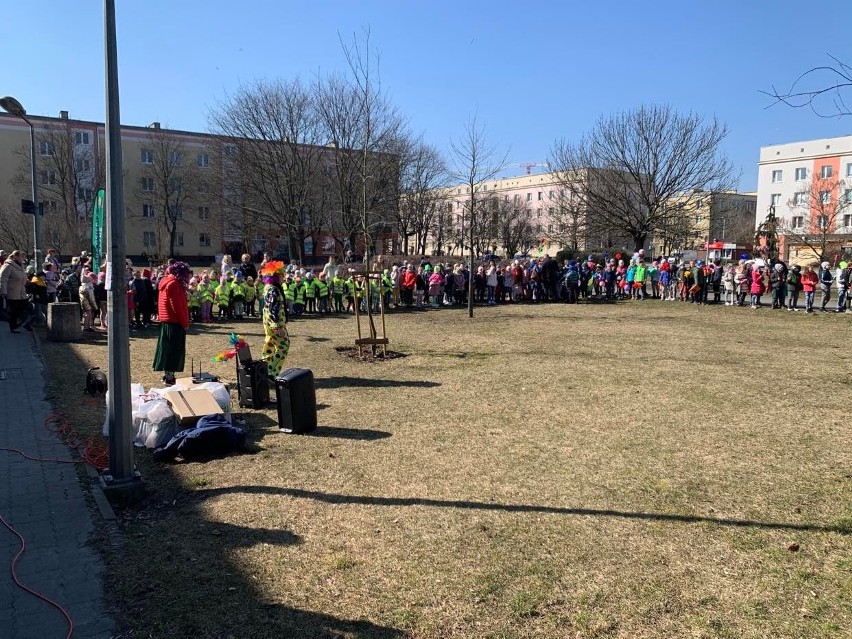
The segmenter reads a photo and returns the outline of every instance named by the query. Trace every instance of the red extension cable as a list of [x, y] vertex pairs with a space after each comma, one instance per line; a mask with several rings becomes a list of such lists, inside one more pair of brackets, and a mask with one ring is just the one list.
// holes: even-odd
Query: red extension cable
[[[67, 417], [58, 413], [51, 413], [44, 421], [45, 428], [59, 437], [73, 450], [77, 451], [82, 459], [74, 460], [64, 460], [53, 458], [39, 458], [31, 456], [18, 449], [0, 446], [0, 450], [16, 453], [31, 461], [69, 464], [87, 463], [100, 472], [108, 467], [109, 463], [108, 447], [101, 440], [93, 436], [83, 441], [69, 423]], [[19, 538], [21, 546], [11, 564], [11, 573], [14, 581], [17, 586], [54, 607], [63, 614], [68, 624], [68, 631], [66, 639], [71, 639], [73, 632], [73, 622], [69, 614], [62, 606], [40, 593], [30, 588], [21, 582], [16, 573], [17, 563], [26, 550], [26, 542], [23, 536], [15, 529], [0, 515], [0, 521], [5, 527]]]

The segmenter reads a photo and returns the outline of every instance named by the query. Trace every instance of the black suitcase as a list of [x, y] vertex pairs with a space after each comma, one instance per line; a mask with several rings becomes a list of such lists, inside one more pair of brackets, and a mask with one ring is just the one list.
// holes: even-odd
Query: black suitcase
[[282, 432], [291, 433], [306, 433], [315, 430], [317, 426], [317, 419], [316, 398], [313, 373], [310, 369], [293, 368], [282, 371], [275, 379], [279, 427]]
[[270, 402], [270, 393], [267, 364], [262, 359], [237, 365], [237, 383], [239, 403], [239, 407], [254, 409], [262, 409]]

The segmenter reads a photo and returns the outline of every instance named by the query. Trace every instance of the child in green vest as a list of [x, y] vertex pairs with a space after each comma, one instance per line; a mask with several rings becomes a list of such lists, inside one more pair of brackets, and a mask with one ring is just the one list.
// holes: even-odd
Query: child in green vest
[[244, 285], [245, 297], [245, 316], [257, 317], [255, 310], [255, 303], [257, 295], [257, 290], [256, 285], [252, 277], [247, 277]]
[[218, 309], [218, 315], [219, 319], [227, 318], [232, 320], [232, 316], [230, 304], [230, 297], [231, 285], [224, 274], [220, 279], [220, 283], [215, 290], [215, 299]]
[[188, 295], [188, 305], [191, 321], [196, 322], [201, 322], [201, 301], [198, 289], [198, 280], [194, 277], [189, 280]]
[[244, 312], [245, 292], [243, 275], [241, 271], [236, 271], [234, 280], [232, 286], [231, 299], [234, 315], [236, 319], [242, 319]]
[[329, 300], [330, 291], [327, 281], [327, 277], [325, 272], [320, 274], [315, 282], [315, 287], [317, 295], [317, 300], [318, 312], [322, 314], [326, 314], [330, 313]]
[[316, 305], [316, 299], [317, 295], [316, 282], [312, 271], [308, 271], [306, 277], [303, 281], [305, 300], [306, 298], [306, 312], [311, 313], [316, 313], [317, 308]]

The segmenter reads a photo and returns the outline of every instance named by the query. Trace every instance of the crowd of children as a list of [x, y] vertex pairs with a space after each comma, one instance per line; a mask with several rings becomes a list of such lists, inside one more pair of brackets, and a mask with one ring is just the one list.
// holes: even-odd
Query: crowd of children
[[[386, 268], [379, 264], [367, 275], [358, 264], [337, 264], [334, 258], [317, 270], [288, 264], [281, 284], [288, 318], [355, 312], [356, 306], [365, 313], [368, 287], [373, 311], [407, 308], [422, 309], [466, 305], [472, 276], [474, 303], [486, 305], [526, 302], [562, 302], [636, 300], [652, 299], [760, 308], [768, 296], [770, 307], [800, 310], [800, 298], [807, 313], [815, 310], [843, 312], [850, 306], [849, 285], [852, 274], [852, 265], [842, 260], [835, 268], [828, 262], [803, 267], [756, 259], [724, 264], [719, 260], [706, 263], [701, 260], [684, 261], [673, 258], [647, 259], [641, 250], [628, 259], [568, 260], [562, 264], [549, 257], [477, 265], [472, 275], [465, 263], [439, 262], [433, 265], [425, 256], [417, 264], [403, 260]], [[87, 254], [72, 258], [70, 267], [62, 268], [52, 251], [41, 269], [27, 268], [27, 289], [32, 305], [32, 323], [43, 322], [48, 302], [69, 301], [80, 303], [83, 331], [107, 328], [107, 298], [104, 267], [97, 273], [90, 270]], [[189, 282], [189, 309], [192, 322], [235, 321], [262, 316], [263, 298], [257, 270], [247, 254], [239, 265], [233, 265], [228, 258], [208, 269], [196, 270]], [[164, 268], [135, 268], [127, 262], [127, 303], [132, 329], [147, 329], [156, 318], [158, 280], [163, 277]]]

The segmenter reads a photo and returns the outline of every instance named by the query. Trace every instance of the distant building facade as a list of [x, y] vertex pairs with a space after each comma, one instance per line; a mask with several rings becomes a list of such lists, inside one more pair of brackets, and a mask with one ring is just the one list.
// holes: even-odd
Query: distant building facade
[[755, 226], [760, 225], [771, 212], [778, 220], [779, 247], [781, 259], [804, 262], [813, 261], [821, 251], [826, 256], [841, 254], [852, 247], [852, 135], [761, 147], [758, 168], [757, 204]]

